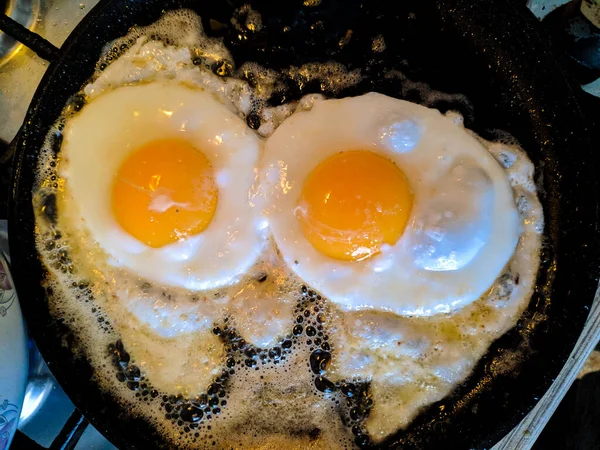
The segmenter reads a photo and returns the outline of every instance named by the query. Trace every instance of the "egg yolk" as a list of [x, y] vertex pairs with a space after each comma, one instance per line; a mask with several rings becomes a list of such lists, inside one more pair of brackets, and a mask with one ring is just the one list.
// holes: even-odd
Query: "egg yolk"
[[211, 165], [204, 154], [184, 140], [172, 139], [165, 139], [148, 143], [134, 151], [121, 165], [113, 183], [112, 194], [112, 209], [118, 223], [130, 234], [143, 243], [155, 248], [161, 247], [201, 232], [209, 225], [214, 215], [218, 201], [218, 192]]
[[356, 261], [365, 259], [379, 252], [383, 243], [394, 245], [403, 233], [411, 211], [413, 198], [410, 187], [404, 174], [393, 162], [373, 152], [357, 150], [341, 152], [321, 162], [308, 176], [301, 192], [296, 213], [306, 239], [322, 254], [341, 260]]

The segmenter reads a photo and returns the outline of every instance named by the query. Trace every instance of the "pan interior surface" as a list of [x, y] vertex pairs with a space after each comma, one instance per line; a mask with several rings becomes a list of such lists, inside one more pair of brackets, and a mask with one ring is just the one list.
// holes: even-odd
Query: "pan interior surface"
[[[223, 39], [237, 65], [249, 60], [275, 70], [315, 62], [335, 61], [363, 74], [361, 82], [335, 94], [342, 97], [374, 91], [419, 103], [428, 103], [417, 83], [469, 100], [458, 102], [442, 98], [429, 105], [442, 111], [457, 110], [464, 116], [466, 126], [485, 138], [494, 139], [506, 131], [517, 139], [537, 168], [536, 179], [546, 218], [545, 246], [536, 289], [527, 311], [514, 329], [497, 341], [477, 366], [472, 376], [448, 397], [427, 409], [407, 428], [385, 443], [386, 447], [435, 448], [450, 440], [458, 447], [490, 446], [531, 408], [563, 365], [582, 327], [598, 281], [590, 267], [597, 267], [597, 184], [594, 177], [595, 158], [586, 139], [586, 131], [581, 122], [575, 94], [538, 35], [532, 19], [510, 5], [491, 5], [485, 2], [404, 2], [396, 4], [326, 1], [281, 3], [262, 1], [251, 2], [252, 9], [261, 13], [263, 27], [260, 32], [240, 31], [230, 25], [232, 16], [243, 4], [199, 4], [195, 2], [137, 2], [103, 1], [90, 13], [65, 44], [63, 58], [49, 69], [32, 103], [20, 143], [11, 212], [11, 245], [14, 250], [15, 279], [32, 332], [53, 372], [80, 409], [113, 442], [123, 448], [170, 447], [145, 421], [128, 416], [110, 395], [96, 388], [91, 367], [79, 351], [77, 341], [65, 323], [51, 315], [43, 288], [30, 281], [46, 276], [35, 249], [31, 191], [38, 152], [47, 134], [70, 98], [90, 77], [104, 44], [126, 33], [131, 25], [146, 25], [158, 19], [165, 9], [191, 8], [201, 16], [206, 34]], [[322, 89], [310, 83], [299, 89], [291, 85], [283, 102]], [[386, 43], [384, 52], [374, 52], [372, 45], [380, 39]], [[391, 70], [403, 76], [388, 77]], [[211, 28], [211, 22], [227, 25]]]

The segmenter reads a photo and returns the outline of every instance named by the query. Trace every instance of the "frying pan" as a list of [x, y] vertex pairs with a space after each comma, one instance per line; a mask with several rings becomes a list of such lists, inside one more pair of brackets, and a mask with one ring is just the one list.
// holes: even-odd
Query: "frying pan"
[[[73, 402], [98, 430], [120, 448], [172, 448], [148, 423], [120, 409], [115, 398], [100, 389], [93, 380], [93, 369], [78, 348], [77, 339], [62, 320], [50, 314], [45, 293], [39, 283], [46, 275], [34, 246], [34, 219], [31, 193], [38, 153], [46, 135], [67, 102], [91, 76], [104, 43], [125, 34], [131, 26], [153, 23], [166, 10], [184, 7], [197, 10], [209, 35], [223, 37], [238, 65], [250, 60], [277, 69], [312, 61], [334, 60], [363, 73], [365, 79], [358, 85], [337, 94], [343, 96], [373, 91], [422, 103], [420, 91], [406, 89], [406, 79], [384, 77], [389, 70], [398, 70], [411, 80], [425, 83], [441, 92], [463, 94], [469, 102], [440, 101], [433, 105], [442, 111], [457, 109], [465, 116], [465, 125], [487, 139], [497, 138], [501, 129], [515, 137], [533, 160], [546, 221], [542, 261], [535, 291], [528, 308], [515, 327], [495, 342], [469, 378], [448, 397], [426, 409], [412, 423], [385, 442], [382, 447], [430, 449], [441, 448], [483, 448], [491, 446], [532, 408], [564, 364], [583, 326], [598, 282], [599, 254], [597, 229], [599, 198], [596, 154], [589, 143], [580, 108], [578, 89], [566, 78], [535, 20], [522, 4], [476, 0], [399, 1], [325, 0], [307, 7], [300, 0], [277, 1], [103, 0], [86, 16], [62, 47], [59, 57], [50, 65], [32, 101], [17, 146], [9, 215], [10, 239], [14, 277], [29, 328], [49, 366]], [[241, 41], [231, 27], [212, 32], [209, 19], [228, 25], [234, 9], [247, 2], [262, 15], [264, 28]], [[276, 103], [321, 89], [310, 84], [302, 89], [292, 85], [286, 95], [271, 100]], [[381, 33], [387, 46], [383, 53], [371, 52], [371, 39]], [[350, 28], [352, 36], [345, 46], [338, 45]], [[507, 360], [512, 361], [510, 370], [497, 369]]]

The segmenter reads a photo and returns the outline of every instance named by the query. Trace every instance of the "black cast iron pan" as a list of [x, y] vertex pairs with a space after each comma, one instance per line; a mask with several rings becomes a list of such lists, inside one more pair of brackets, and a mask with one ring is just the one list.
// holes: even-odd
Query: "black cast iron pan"
[[[414, 81], [423, 82], [442, 92], [465, 94], [470, 104], [442, 102], [433, 105], [441, 110], [458, 109], [465, 115], [466, 125], [484, 137], [495, 138], [497, 129], [506, 130], [517, 138], [535, 164], [537, 181], [546, 217], [545, 246], [537, 288], [526, 313], [516, 327], [496, 342], [478, 365], [472, 376], [447, 398], [423, 412], [407, 429], [399, 432], [383, 446], [421, 449], [490, 447], [532, 408], [564, 364], [581, 330], [597, 285], [599, 268], [597, 155], [589, 144], [579, 108], [577, 89], [567, 81], [555, 57], [548, 50], [547, 38], [539, 34], [537, 22], [522, 5], [478, 0], [455, 0], [386, 2], [377, 0], [323, 0], [318, 6], [304, 6], [302, 1], [252, 0], [252, 7], [262, 14], [264, 29], [242, 40], [229, 28], [211, 32], [209, 18], [229, 25], [234, 9], [248, 2], [173, 0], [104, 0], [83, 20], [63, 46], [59, 58], [50, 66], [34, 97], [18, 142], [10, 214], [10, 238], [14, 277], [30, 329], [51, 369], [76, 405], [95, 426], [120, 448], [170, 448], [146, 422], [132, 417], [117, 407], [116, 401], [94, 384], [90, 365], [77, 351], [77, 342], [59, 317], [51, 317], [40, 281], [45, 275], [34, 245], [34, 221], [30, 195], [38, 152], [48, 131], [72, 95], [86, 82], [105, 43], [126, 33], [131, 26], [153, 23], [166, 10], [187, 7], [198, 11], [209, 35], [223, 36], [238, 66], [247, 59], [275, 69], [311, 61], [335, 60], [362, 72], [366, 81], [338, 95], [356, 95], [372, 90], [421, 102], [419, 91], [402, 91], [404, 81], [386, 79], [382, 74], [395, 68]], [[496, 371], [494, 361], [517, 348], [522, 356], [510, 371]], [[289, 92], [271, 100], [281, 102], [320, 88], [310, 85], [303, 90], [290, 84]], [[371, 51], [371, 39], [380, 33], [386, 39], [386, 51], [376, 54]], [[353, 32], [345, 46], [338, 45], [350, 28]], [[284, 34], [283, 26], [292, 28]]]

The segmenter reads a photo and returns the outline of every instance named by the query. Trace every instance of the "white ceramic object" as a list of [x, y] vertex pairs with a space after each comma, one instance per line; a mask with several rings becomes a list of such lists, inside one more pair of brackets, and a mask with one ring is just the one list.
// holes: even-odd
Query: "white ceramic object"
[[17, 427], [27, 379], [28, 365], [27, 341], [25, 327], [20, 307], [5, 254], [0, 251], [0, 450], [8, 450]]

